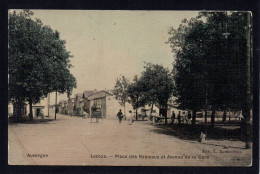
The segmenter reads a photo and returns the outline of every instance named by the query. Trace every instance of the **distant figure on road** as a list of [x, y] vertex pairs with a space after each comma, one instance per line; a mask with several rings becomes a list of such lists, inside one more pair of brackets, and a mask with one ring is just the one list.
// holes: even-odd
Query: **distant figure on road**
[[191, 113], [192, 112], [188, 111], [188, 119], [191, 119]]
[[157, 110], [154, 110], [151, 115], [155, 117], [159, 115], [157, 113], [156, 111]]
[[241, 119], [243, 121], [244, 118], [241, 111], [238, 117], [240, 121]]
[[150, 118], [150, 121], [155, 121], [156, 117], [158, 116], [156, 112], [156, 110], [153, 110], [151, 114], [150, 114], [149, 118], [150, 116], [149, 120]]
[[87, 114], [85, 111], [83, 111], [82, 118], [86, 118]]
[[226, 120], [226, 110], [224, 110], [222, 122], [225, 122]]
[[119, 123], [121, 123], [123, 116], [121, 109], [120, 109], [118, 113], [117, 114], [118, 119], [119, 117]]
[[172, 120], [171, 124], [174, 124], [175, 119], [175, 115], [176, 116], [174, 111], [172, 111], [171, 122]]
[[129, 117], [130, 115], [129, 120], [129, 126], [130, 124], [131, 126], [134, 121], [134, 116], [131, 110], [129, 112]]
[[185, 111], [183, 111], [181, 117], [183, 123], [185, 123], [185, 120], [188, 124], [187, 116]]
[[192, 112], [188, 111], [188, 118], [187, 122], [190, 123], [191, 117], [191, 113]]
[[178, 117], [178, 123], [181, 124], [181, 112], [179, 110]]

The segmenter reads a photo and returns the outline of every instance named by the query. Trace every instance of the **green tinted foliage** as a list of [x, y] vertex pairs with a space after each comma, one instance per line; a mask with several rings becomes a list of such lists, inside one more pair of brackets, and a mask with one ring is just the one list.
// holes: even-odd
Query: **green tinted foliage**
[[123, 106], [125, 106], [126, 101], [127, 103], [128, 97], [127, 89], [130, 83], [128, 79], [124, 76], [122, 76], [116, 80], [116, 83], [114, 87], [113, 92], [116, 98], [116, 99], [122, 101], [119, 103]]
[[163, 106], [167, 105], [167, 103], [172, 94], [173, 90], [173, 80], [172, 75], [169, 70], [165, 68], [161, 65], [156, 64], [146, 63], [144, 67], [145, 70], [142, 72], [142, 76], [140, 78], [140, 83], [143, 84], [142, 92], [144, 93], [144, 98], [143, 96], [144, 103], [149, 104], [160, 104], [158, 105]]
[[137, 108], [143, 106], [147, 104], [154, 104], [158, 105], [162, 107], [167, 107], [167, 103], [171, 96], [172, 96], [173, 86], [173, 79], [171, 74], [169, 70], [165, 68], [161, 65], [156, 64], [146, 63], [144, 67], [145, 70], [142, 73], [140, 78], [135, 77], [132, 82], [128, 87], [128, 95], [130, 99], [130, 103], [132, 104], [134, 108]]
[[61, 93], [67, 92], [70, 93], [73, 87], [76, 87], [76, 82], [74, 77], [70, 74], [69, 69], [70, 65], [69, 63], [70, 53], [65, 48], [65, 41], [60, 40], [58, 31], [54, 31], [48, 26], [44, 26], [39, 19], [34, 20], [30, 19], [33, 14], [32, 12], [27, 10], [18, 14], [14, 11], [9, 14], [9, 31], [8, 35], [9, 41], [8, 49], [9, 71], [9, 101], [13, 103], [16, 102], [21, 102], [30, 101], [33, 103], [37, 103], [41, 99], [47, 96], [47, 94], [56, 90]]
[[201, 12], [198, 17], [182, 23], [177, 30], [172, 29], [169, 31], [170, 37], [168, 41], [172, 48], [172, 50], [176, 57], [173, 70], [175, 85], [175, 93], [178, 102], [181, 108], [196, 110], [205, 108], [207, 99], [207, 106], [211, 106], [217, 108], [241, 108], [246, 94], [246, 78], [247, 38], [247, 32], [249, 29], [247, 23], [245, 12]]
[[143, 85], [140, 80], [139, 80], [137, 76], [135, 76], [132, 83], [129, 84], [127, 89], [128, 101], [131, 105], [132, 103], [133, 108], [136, 109], [142, 106], [144, 106], [144, 103], [142, 99], [143, 95], [144, 95], [143, 90]]

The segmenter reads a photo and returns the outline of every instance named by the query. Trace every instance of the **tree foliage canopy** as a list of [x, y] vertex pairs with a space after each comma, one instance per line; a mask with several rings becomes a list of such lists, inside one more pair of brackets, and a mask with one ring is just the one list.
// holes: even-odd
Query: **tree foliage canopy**
[[125, 102], [126, 103], [128, 99], [128, 95], [127, 90], [130, 82], [129, 81], [125, 76], [121, 76], [120, 78], [117, 78], [116, 83], [114, 87], [113, 92], [117, 100], [121, 101], [120, 105], [125, 106]]
[[247, 13], [243, 12], [201, 12], [197, 17], [189, 20], [184, 20], [177, 30], [172, 28], [169, 32], [170, 36], [168, 41], [176, 58], [173, 70], [175, 85], [175, 94], [178, 99], [177, 100], [181, 108], [196, 110], [210, 106], [216, 108], [241, 108], [246, 94], [246, 73], [247, 67], [246, 62], [248, 45], [247, 44], [247, 33], [249, 29], [247, 18]]
[[14, 11], [9, 14], [9, 31], [8, 35], [9, 41], [8, 49], [9, 71], [9, 102], [15, 103], [16, 102], [22, 102], [37, 103], [49, 93], [57, 90], [58, 92], [62, 93], [66, 92], [70, 94], [73, 88], [76, 87], [76, 78], [70, 73], [69, 69], [71, 66], [69, 58], [72, 57], [65, 47], [65, 41], [60, 40], [58, 31], [54, 31], [48, 26], [44, 26], [40, 19], [32, 20], [33, 11], [25, 10], [18, 14]]
[[132, 105], [134, 109], [137, 109], [145, 104], [143, 99], [141, 98], [144, 96], [143, 93], [143, 88], [144, 88], [143, 84], [137, 76], [135, 76], [133, 80], [133, 82], [131, 82], [128, 86], [127, 90], [128, 96], [128, 102]]
[[143, 96], [144, 103], [149, 104], [157, 104], [160, 106], [166, 107], [168, 101], [172, 94], [173, 90], [173, 80], [172, 75], [169, 70], [161, 65], [156, 64], [146, 63], [144, 67], [145, 70], [142, 73], [142, 74], [140, 78], [140, 83], [144, 85], [141, 86], [143, 86], [142, 90], [144, 97]]

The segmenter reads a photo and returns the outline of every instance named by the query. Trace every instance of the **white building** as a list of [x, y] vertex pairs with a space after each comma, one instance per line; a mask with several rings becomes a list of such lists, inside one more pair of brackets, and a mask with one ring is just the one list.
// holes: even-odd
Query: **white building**
[[[89, 106], [90, 114], [92, 114], [91, 108], [94, 104], [101, 109], [101, 115], [102, 117], [111, 118], [117, 118], [117, 114], [120, 109], [121, 109], [124, 115], [124, 107], [120, 105], [120, 101], [116, 100], [114, 95], [106, 91], [101, 91], [94, 93], [95, 94], [89, 96], [88, 99], [90, 103]], [[126, 112], [127, 114], [129, 110], [133, 110], [132, 106], [128, 103], [126, 103]]]
[[[33, 116], [47, 116], [54, 115], [55, 113], [56, 96], [56, 92], [51, 92], [53, 93], [49, 93], [47, 97], [43, 99], [38, 103], [33, 105], [32, 110], [33, 108]], [[57, 102], [59, 101], [60, 95], [61, 94], [57, 94]], [[28, 104], [27, 107], [27, 112], [29, 113], [30, 109]]]

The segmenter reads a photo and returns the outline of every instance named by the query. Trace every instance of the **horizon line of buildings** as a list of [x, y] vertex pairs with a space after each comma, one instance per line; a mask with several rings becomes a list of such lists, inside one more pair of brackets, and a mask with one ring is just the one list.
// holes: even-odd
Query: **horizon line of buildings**
[[[83, 116], [81, 115], [87, 114], [92, 115], [92, 109], [93, 105], [94, 105], [99, 108], [100, 108], [101, 113], [101, 117], [105, 118], [116, 118], [117, 113], [120, 109], [124, 112], [124, 108], [120, 103], [120, 101], [116, 99], [114, 95], [112, 90], [102, 90], [98, 91], [96, 89], [92, 90], [86, 90], [82, 93], [75, 94], [75, 97], [71, 98], [67, 100], [60, 100], [58, 106], [59, 113], [63, 114], [72, 115]], [[133, 107], [128, 103], [126, 103], [126, 110], [133, 110]]]
[[[57, 101], [55, 92], [49, 93], [47, 97], [43, 99], [37, 104], [33, 104], [32, 108], [33, 112], [33, 117], [46, 116], [54, 115], [55, 111], [61, 114], [80, 116], [86, 113], [90, 115], [92, 114], [91, 106], [95, 105], [100, 108], [102, 117], [116, 117], [117, 113], [120, 109], [124, 112], [124, 106], [120, 105], [120, 101], [116, 99], [114, 95], [112, 90], [101, 90], [99, 91], [95, 89], [93, 90], [86, 90], [82, 93], [78, 93], [74, 95], [74, 97], [69, 98], [66, 100], [59, 100], [61, 94], [57, 94]], [[25, 103], [24, 105], [16, 105], [8, 104], [8, 116], [15, 116], [20, 115], [24, 116], [29, 114], [29, 104]], [[126, 111], [133, 110], [133, 107], [127, 102], [125, 107]], [[57, 102], [57, 108], [56, 106], [56, 102]]]
[[[33, 105], [33, 115], [34, 117], [55, 115], [55, 111], [61, 114], [77, 116], [82, 116], [87, 114], [91, 116], [92, 114], [92, 106], [95, 105], [100, 109], [102, 118], [117, 118], [117, 114], [120, 108], [125, 116], [129, 113], [129, 110], [135, 111], [130, 103], [126, 102], [125, 108], [121, 105], [119, 99], [118, 101], [113, 93], [113, 90], [109, 90], [107, 89], [98, 91], [97, 89], [92, 90], [86, 90], [81, 93], [74, 94], [74, 97], [71, 97], [66, 100], [59, 99], [61, 94], [57, 94], [57, 102], [56, 100], [56, 96], [55, 92], [49, 93], [47, 97], [43, 99], [38, 103]], [[24, 103], [24, 106], [17, 106], [13, 107], [10, 103], [8, 106], [8, 115], [29, 115], [29, 105]], [[159, 114], [170, 116], [172, 111], [175, 111], [176, 115], [179, 109], [170, 107], [165, 112], [161, 112], [159, 108], [155, 106], [152, 106], [154, 111]], [[151, 109], [151, 106], [145, 105], [147, 106], [141, 107], [137, 110], [142, 110], [142, 108], [147, 110]]]

